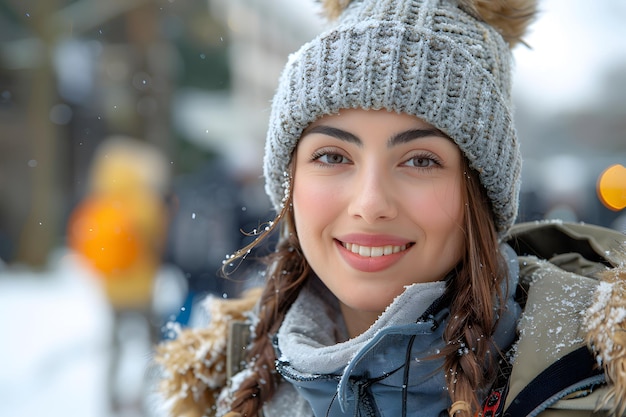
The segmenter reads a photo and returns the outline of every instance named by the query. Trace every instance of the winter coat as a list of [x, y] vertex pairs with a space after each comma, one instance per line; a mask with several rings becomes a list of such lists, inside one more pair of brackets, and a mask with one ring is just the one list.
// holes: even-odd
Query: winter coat
[[626, 235], [613, 230], [586, 224], [552, 221], [516, 224], [510, 232], [507, 241], [518, 254], [520, 266], [520, 283], [517, 297], [524, 310], [518, 331], [520, 335], [515, 345], [514, 360], [508, 383], [504, 409], [508, 411], [517, 406], [516, 414], [503, 414], [513, 416], [572, 417], [625, 416], [626, 396]]
[[[449, 307], [444, 301], [445, 281], [411, 285], [389, 306], [372, 327], [362, 334], [345, 342], [338, 343], [334, 335], [343, 333], [341, 340], [347, 339], [337, 301], [318, 280], [314, 279], [309, 287], [303, 289], [287, 314], [276, 339], [278, 350], [277, 370], [311, 405], [316, 416], [437, 416], [451, 406], [442, 369], [443, 358], [432, 359], [444, 346], [443, 332], [449, 319]], [[500, 320], [494, 337], [498, 350], [504, 350], [515, 340], [515, 329], [520, 310], [511, 294]], [[508, 288], [515, 288], [517, 281], [517, 259], [509, 247], [505, 252], [510, 261], [509, 284], [503, 283], [503, 293]], [[464, 347], [459, 345], [459, 354], [464, 354]], [[275, 417], [295, 416], [293, 414], [283, 414]], [[493, 360], [497, 361], [495, 349]]]
[[[512, 368], [504, 390], [498, 390], [500, 409], [515, 410], [513, 416], [563, 417], [568, 416], [606, 416], [612, 410], [622, 415], [623, 410], [618, 409], [626, 398], [626, 267], [625, 260], [626, 236], [615, 231], [586, 225], [553, 222], [516, 225], [506, 241], [517, 253], [510, 265], [519, 263], [520, 269], [516, 300], [524, 309], [518, 327], [519, 337], [507, 354], [511, 358]], [[370, 411], [368, 407], [377, 403], [380, 416], [402, 416], [402, 390], [406, 382], [407, 416], [417, 408], [419, 415], [438, 417], [449, 405], [441, 372], [429, 373], [441, 363], [434, 361], [412, 361], [407, 379], [403, 367], [409, 343], [413, 343], [409, 357], [418, 357], [436, 351], [446, 320], [446, 306], [441, 307], [436, 283], [430, 289], [430, 296], [418, 301], [410, 286], [390, 307], [362, 340], [353, 340], [338, 348], [328, 356], [333, 341], [326, 340], [314, 347], [316, 325], [319, 334], [332, 334], [321, 330], [333, 320], [332, 305], [322, 292], [303, 290], [287, 315], [276, 339], [278, 356], [277, 367], [283, 378], [273, 399], [264, 408], [265, 417], [314, 416], [309, 402], [319, 416], [337, 415], [341, 409], [354, 416], [355, 404], [360, 404], [360, 412]], [[207, 329], [191, 329], [182, 332], [179, 338], [160, 347], [160, 361], [166, 372], [163, 381], [165, 395], [178, 406], [171, 415], [190, 416], [215, 415], [215, 396], [237, 387], [227, 386], [225, 369], [226, 341], [214, 331], [226, 321], [245, 319], [253, 304], [253, 297], [239, 301], [222, 300], [212, 303], [215, 319]], [[580, 378], [571, 384], [557, 373], [538, 389], [535, 383], [544, 371], [558, 365], [577, 352], [583, 352], [573, 368]], [[302, 350], [300, 354], [304, 359], [314, 359], [316, 350], [320, 352], [318, 364], [323, 364], [324, 353], [328, 359], [325, 369], [304, 369], [307, 360], [299, 359], [295, 341], [317, 349]], [[496, 338], [499, 347], [507, 347], [509, 340], [512, 314], [499, 325]], [[304, 316], [314, 319], [299, 330], [296, 325]], [[230, 344], [229, 352], [238, 352], [245, 343]], [[335, 320], [340, 341], [344, 330], [340, 321]], [[308, 302], [325, 306], [311, 312]], [[171, 359], [184, 351], [188, 352], [184, 360]], [[238, 313], [234, 313], [231, 303], [240, 303]], [[509, 312], [515, 312], [515, 303], [508, 301]], [[420, 392], [429, 398], [420, 401]], [[231, 341], [239, 333], [231, 331]], [[420, 320], [408, 320], [412, 315]], [[568, 374], [572, 368], [563, 367]]]

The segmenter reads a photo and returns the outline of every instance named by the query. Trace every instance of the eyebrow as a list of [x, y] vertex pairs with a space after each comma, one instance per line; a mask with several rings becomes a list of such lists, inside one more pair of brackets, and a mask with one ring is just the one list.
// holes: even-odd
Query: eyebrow
[[[409, 142], [409, 141], [430, 136], [435, 136], [449, 139], [448, 136], [438, 129], [434, 128], [429, 128], [425, 129], [412, 129], [395, 134], [388, 140], [387, 145], [389, 147]], [[303, 136], [315, 133], [321, 134], [333, 137], [340, 140], [356, 144], [356, 145], [361, 146], [362, 142], [360, 138], [353, 134], [344, 130], [338, 128], [322, 125], [318, 125], [306, 130], [303, 134]]]

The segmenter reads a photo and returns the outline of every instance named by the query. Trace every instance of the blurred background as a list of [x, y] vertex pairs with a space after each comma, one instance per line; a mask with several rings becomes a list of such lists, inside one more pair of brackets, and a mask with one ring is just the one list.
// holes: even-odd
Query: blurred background
[[[203, 323], [201, 301], [205, 295], [232, 297], [251, 283], [258, 267], [253, 252], [228, 281], [215, 274], [229, 254], [253, 238], [240, 232], [255, 233], [273, 216], [260, 179], [263, 147], [270, 100], [287, 56], [324, 27], [314, 0], [0, 0], [0, 332], [0, 415], [9, 417], [52, 416], [157, 416], [161, 412], [150, 400], [146, 371], [153, 343], [173, 336], [178, 328]], [[526, 38], [527, 47], [517, 46], [514, 86], [516, 121], [525, 160], [519, 221], [553, 219], [590, 222], [626, 232], [626, 3], [622, 1], [543, 0], [537, 21]]]

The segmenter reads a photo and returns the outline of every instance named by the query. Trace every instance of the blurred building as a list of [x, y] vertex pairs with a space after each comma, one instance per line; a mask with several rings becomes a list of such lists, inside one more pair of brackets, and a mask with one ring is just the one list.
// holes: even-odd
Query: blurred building
[[[619, 221], [626, 215], [626, 210], [615, 210], [604, 205], [598, 195], [597, 185], [601, 175], [606, 169], [615, 164], [626, 166], [626, 73], [626, 62], [617, 60], [608, 66], [603, 78], [597, 81], [599, 86], [593, 99], [572, 103], [565, 109], [557, 109], [551, 113], [547, 113], [535, 103], [519, 100], [517, 104], [517, 123], [524, 160], [520, 220], [557, 219], [593, 223], [626, 231]], [[623, 187], [626, 194], [626, 178]]]
[[228, 157], [231, 164], [238, 170], [260, 172], [265, 135], [270, 104], [281, 71], [289, 54], [296, 51], [300, 45], [320, 31], [322, 23], [319, 4], [309, 0], [208, 0], [209, 10], [214, 17], [225, 25], [225, 34], [219, 39], [228, 44], [228, 60], [231, 88], [224, 94], [206, 94], [195, 89], [180, 90], [176, 104], [175, 119], [177, 125], [194, 143], [216, 149]]
[[288, 53], [317, 30], [318, 22], [313, 3], [283, 0], [261, 1], [190, 0], [186, 1], [132, 0], [93, 1], [89, 0], [0, 0], [0, 193], [0, 259], [36, 266], [44, 265], [51, 248], [64, 244], [64, 223], [72, 208], [84, 193], [86, 173], [96, 147], [108, 135], [122, 134], [140, 138], [159, 147], [170, 159], [174, 175], [194, 173], [215, 159], [226, 159], [233, 175], [241, 176], [245, 183], [258, 178], [269, 103], [280, 70]]
[[2, 199], [0, 225], [5, 244], [1, 256], [9, 261], [36, 266], [44, 265], [51, 249], [64, 243], [64, 223], [72, 207], [84, 192], [87, 170], [94, 151], [100, 142], [109, 134], [128, 134], [154, 144], [168, 155], [172, 154], [170, 120], [170, 95], [175, 79], [176, 52], [170, 40], [159, 30], [161, 18], [157, 2], [146, 0], [99, 2], [88, 1], [40, 0], [28, 2], [6, 0], [0, 3], [0, 136], [0, 153], [3, 159], [0, 165], [0, 190], [7, 198]]

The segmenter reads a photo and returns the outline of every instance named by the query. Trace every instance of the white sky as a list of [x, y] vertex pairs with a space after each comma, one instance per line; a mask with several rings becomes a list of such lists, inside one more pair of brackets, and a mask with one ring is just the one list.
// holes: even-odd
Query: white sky
[[577, 104], [582, 100], [594, 100], [599, 88], [603, 71], [618, 62], [626, 62], [626, 0], [539, 0], [540, 14], [525, 39], [532, 49], [519, 46], [515, 49], [516, 69], [514, 84], [514, 95], [543, 107], [551, 108], [566, 107]]

